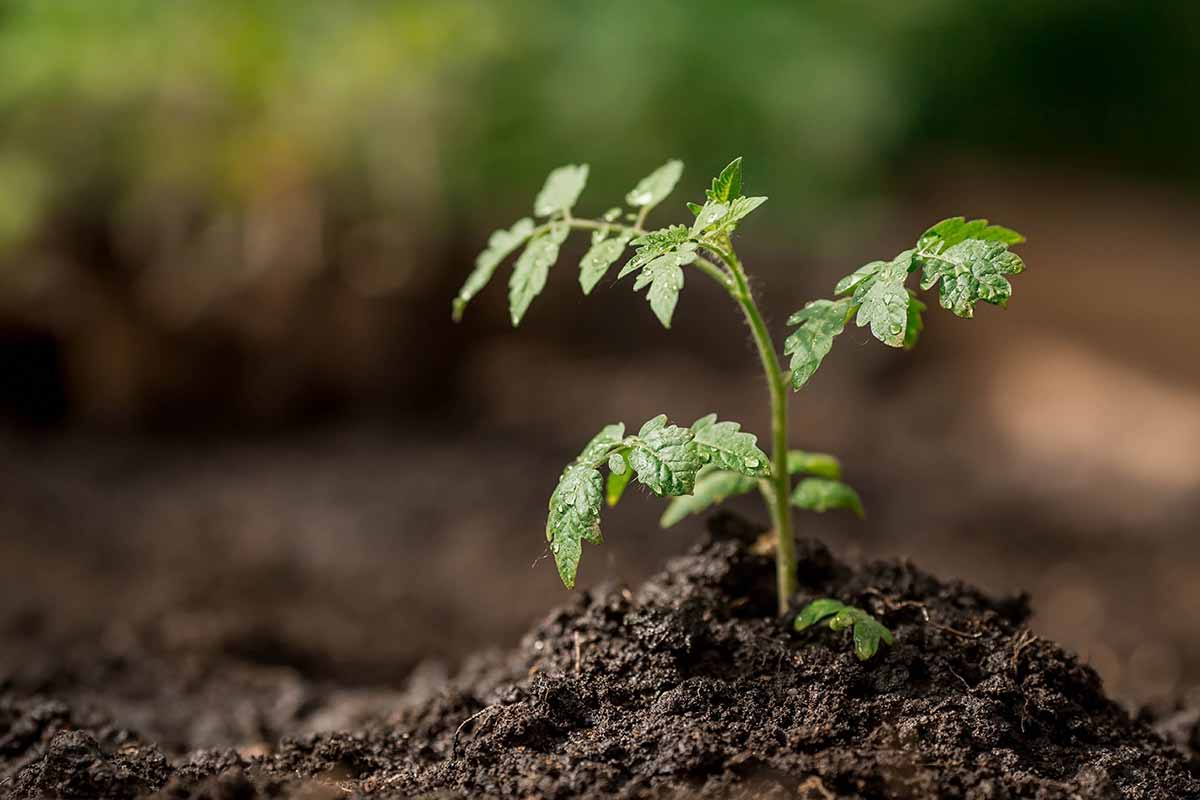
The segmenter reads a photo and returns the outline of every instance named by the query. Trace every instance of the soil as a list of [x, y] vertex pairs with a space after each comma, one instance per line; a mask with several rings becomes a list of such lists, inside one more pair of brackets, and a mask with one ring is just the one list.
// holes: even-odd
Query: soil
[[[656, 797], [1200, 798], [1197, 715], [1183, 706], [1135, 719], [1106, 696], [1095, 672], [1054, 644], [1028, 632], [1026, 598], [994, 599], [960, 582], [943, 582], [901, 560], [847, 567], [816, 541], [802, 542], [801, 601], [828, 594], [875, 612], [896, 632], [896, 644], [866, 664], [856, 659], [845, 636], [824, 628], [797, 634], [773, 615], [772, 562], [760, 552], [757, 529], [729, 515], [714, 517], [709, 538], [634, 591], [614, 584], [579, 594], [532, 629], [516, 650], [471, 656], [454, 680], [444, 680], [435, 667], [416, 668], [404, 692], [350, 687], [257, 660], [245, 651], [199, 657], [133, 630], [129, 640], [94, 642], [23, 664], [0, 679], [0, 788], [10, 797], [315, 798], [355, 796]], [[240, 748], [205, 748], [204, 741], [242, 740]], [[1173, 743], [1152, 730], [1154, 720]]]

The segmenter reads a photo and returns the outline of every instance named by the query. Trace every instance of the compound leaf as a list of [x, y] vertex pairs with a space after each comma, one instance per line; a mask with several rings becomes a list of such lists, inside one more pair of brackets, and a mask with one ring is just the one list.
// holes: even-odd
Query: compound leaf
[[837, 458], [828, 454], [792, 450], [786, 455], [789, 475], [802, 474], [807, 474], [834, 480], [841, 479], [841, 465]]
[[684, 275], [682, 266], [694, 261], [697, 255], [694, 248], [676, 250], [659, 256], [648, 263], [639, 274], [634, 285], [635, 292], [649, 286], [647, 297], [652, 310], [665, 328], [669, 329], [679, 293], [684, 286]]
[[708, 200], [720, 203], [727, 203], [742, 196], [742, 157], [737, 157], [726, 166], [717, 177], [712, 180], [711, 188], [705, 192]]
[[717, 414], [709, 414], [696, 421], [691, 428], [702, 459], [716, 468], [742, 474], [754, 478], [767, 477], [770, 473], [769, 457], [756, 445], [757, 436], [740, 430], [740, 424], [732, 421], [717, 421]]
[[816, 477], [802, 479], [796, 486], [791, 496], [791, 504], [802, 509], [820, 512], [837, 509], [845, 509], [853, 511], [859, 517], [866, 516], [858, 493], [849, 486], [837, 480]]
[[594, 242], [581, 261], [579, 280], [583, 292], [586, 296], [591, 292], [608, 271], [611, 266], [623, 253], [630, 239], [627, 234], [622, 234], [615, 237], [602, 239]]
[[684, 225], [673, 225], [668, 227], [647, 233], [633, 240], [632, 244], [638, 249], [633, 258], [623, 266], [618, 275], [618, 280], [644, 267], [656, 258], [679, 249], [695, 251], [695, 244], [689, 241], [689, 231]]
[[851, 306], [851, 301], [844, 299], [836, 301], [820, 300], [807, 303], [803, 309], [793, 314], [788, 320], [788, 324], [801, 326], [784, 341], [784, 353], [791, 356], [790, 368], [793, 388], [798, 391], [813, 375], [831, 349], [834, 338], [843, 332]]
[[988, 224], [986, 218], [968, 221], [963, 217], [959, 216], [943, 220], [930, 227], [918, 240], [917, 249], [920, 254], [936, 254], [969, 239], [1000, 242], [1009, 245], [1019, 244], [1025, 241], [1025, 237], [1015, 231], [1002, 226]]
[[671, 160], [640, 181], [635, 188], [626, 195], [626, 202], [631, 206], [649, 209], [654, 207], [672, 192], [681, 176], [683, 169], [683, 163], [678, 160]]
[[573, 588], [584, 541], [599, 544], [602, 540], [599, 527], [599, 516], [604, 493], [603, 479], [599, 470], [585, 464], [573, 464], [564, 471], [550, 499], [546, 532], [561, 580], [568, 589]]
[[691, 493], [702, 462], [690, 429], [668, 424], [664, 414], [646, 423], [637, 436], [626, 439], [626, 443], [629, 447], [628, 460], [639, 481], [660, 496], [677, 496]]
[[737, 473], [717, 469], [711, 470], [705, 470], [697, 478], [692, 494], [673, 498], [660, 519], [660, 526], [664, 528], [670, 527], [689, 515], [698, 514], [730, 497], [750, 492], [757, 486], [756, 480]]
[[975, 302], [982, 301], [1003, 306], [1011, 296], [1012, 288], [1005, 276], [1019, 274], [1024, 268], [1024, 263], [1016, 254], [1009, 251], [1006, 242], [967, 239], [936, 253], [922, 254], [920, 258], [924, 265], [921, 287], [926, 290], [940, 281], [939, 296], [941, 306], [964, 318], [972, 318]]
[[487, 285], [498, 266], [528, 239], [534, 229], [534, 221], [529, 218], [521, 218], [509, 230], [500, 229], [490, 235], [486, 249], [477, 256], [474, 269], [468, 277], [453, 302], [453, 318], [456, 322], [460, 320], [468, 302]]
[[588, 176], [588, 165], [568, 165], [553, 169], [535, 200], [534, 209], [535, 216], [549, 216], [556, 213], [567, 212], [573, 207], [584, 187]]
[[550, 269], [557, 259], [560, 246], [569, 233], [569, 227], [562, 223], [556, 223], [541, 234], [531, 239], [518, 259], [509, 283], [509, 301], [512, 324], [517, 327], [527, 311], [532, 301], [545, 287]]
[[891, 262], [860, 282], [855, 290], [855, 300], [861, 295], [861, 301], [855, 323], [860, 327], [868, 326], [875, 337], [889, 346], [900, 347], [904, 344], [909, 304], [909, 294], [904, 285], [912, 259], [913, 250], [907, 250], [900, 254]]

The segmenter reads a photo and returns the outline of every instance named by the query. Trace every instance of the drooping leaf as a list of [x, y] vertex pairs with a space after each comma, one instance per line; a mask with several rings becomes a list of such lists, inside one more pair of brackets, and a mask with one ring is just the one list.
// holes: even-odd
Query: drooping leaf
[[601, 543], [599, 516], [604, 493], [603, 477], [598, 470], [585, 464], [573, 464], [564, 471], [556, 488], [550, 497], [546, 532], [561, 580], [568, 589], [573, 588], [582, 551], [582, 542]]
[[453, 302], [453, 319], [457, 322], [461, 319], [467, 303], [487, 285], [498, 266], [512, 253], [524, 243], [534, 230], [534, 221], [529, 218], [521, 218], [508, 230], [501, 229], [493, 232], [489, 238], [487, 248], [477, 256], [474, 269], [468, 277]]
[[767, 455], [756, 445], [757, 436], [740, 430], [740, 424], [732, 421], [717, 421], [717, 414], [709, 414], [696, 421], [691, 427], [701, 457], [716, 468], [735, 472], [754, 478], [767, 477], [770, 473], [770, 464]]
[[819, 512], [837, 509], [848, 509], [861, 518], [866, 515], [860, 499], [856, 491], [849, 486], [837, 480], [818, 477], [811, 477], [801, 480], [795, 487], [791, 496], [791, 504], [802, 509]]
[[834, 631], [852, 628], [856, 656], [862, 661], [868, 660], [877, 653], [881, 642], [890, 645], [894, 644], [894, 638], [891, 632], [871, 615], [856, 607], [847, 607], [837, 613], [829, 623], [829, 627]]
[[839, 600], [829, 598], [821, 598], [808, 603], [795, 619], [793, 625], [795, 630], [802, 631], [826, 618], [837, 614], [848, 607]]
[[808, 604], [795, 619], [794, 628], [799, 632], [829, 618], [828, 628], [837, 631], [853, 628], [853, 637], [856, 657], [861, 661], [865, 661], [877, 654], [880, 644], [894, 645], [894, 635], [871, 615], [859, 608], [846, 605], [840, 601], [830, 598], [821, 598]]
[[554, 169], [549, 175], [543, 187], [535, 199], [534, 208], [535, 217], [549, 216], [556, 213], [569, 211], [575, 204], [586, 183], [588, 172], [588, 164], [568, 165]]
[[968, 221], [963, 217], [959, 216], [943, 220], [930, 227], [918, 240], [917, 250], [920, 255], [940, 253], [968, 239], [1001, 242], [1007, 245], [1019, 244], [1025, 241], [1025, 237], [1015, 231], [1005, 227], [996, 225], [989, 225], [987, 219], [980, 219]]
[[872, 276], [859, 283], [855, 296], [862, 294], [856, 322], [859, 327], [869, 326], [873, 335], [888, 346], [901, 347], [904, 343], [910, 295], [904, 285], [912, 259], [912, 250], [902, 252], [886, 266], [881, 268]]
[[649, 286], [647, 298], [653, 311], [665, 328], [669, 329], [679, 293], [684, 286], [684, 274], [681, 267], [694, 261], [697, 255], [694, 249], [681, 249], [661, 255], [649, 262], [639, 274], [633, 288], [637, 291]]
[[928, 307], [917, 297], [915, 292], [909, 289], [909, 297], [903, 346], [906, 350], [911, 349], [915, 346], [924, 327], [922, 314]]
[[594, 467], [604, 462], [615, 448], [621, 445], [625, 434], [625, 423], [615, 423], [607, 425], [591, 439], [576, 459], [576, 463], [589, 465]]
[[807, 474], [834, 480], [841, 479], [841, 465], [837, 458], [828, 454], [791, 450], [787, 455], [788, 470], [790, 475], [801, 474]]
[[695, 244], [689, 241], [689, 231], [684, 225], [673, 225], [668, 227], [647, 233], [633, 240], [632, 244], [638, 249], [633, 258], [623, 266], [618, 275], [618, 280], [644, 267], [656, 258], [679, 249], [695, 251]]
[[927, 289], [940, 282], [939, 297], [941, 306], [964, 318], [973, 317], [974, 303], [981, 301], [1003, 306], [1011, 296], [1012, 287], [1005, 276], [1019, 274], [1024, 268], [1024, 263], [1016, 254], [1009, 251], [1006, 242], [969, 239], [960, 242], [938, 253], [921, 255], [920, 259], [924, 266], [921, 288]]
[[860, 661], [867, 661], [877, 653], [881, 642], [890, 646], [894, 644], [894, 637], [890, 630], [880, 623], [872, 616], [867, 615], [855, 623], [853, 627], [853, 636], [856, 655]]
[[647, 422], [636, 436], [625, 439], [629, 447], [628, 462], [636, 473], [638, 480], [659, 496], [677, 496], [691, 493], [695, 483], [696, 475], [702, 464], [693, 434], [689, 429], [668, 424], [664, 414]]
[[720, 203], [727, 203], [742, 196], [742, 157], [737, 157], [721, 171], [718, 177], [713, 179], [711, 188], [705, 192], [708, 200]]
[[610, 472], [606, 485], [606, 499], [609, 506], [614, 506], [618, 503], [634, 473], [628, 464], [624, 453], [616, 452], [610, 456], [609, 465]]
[[678, 160], [671, 160], [640, 181], [636, 187], [627, 194], [626, 201], [629, 205], [635, 207], [653, 208], [672, 192], [681, 176], [683, 169], [683, 163]]
[[626, 233], [614, 237], [602, 239], [594, 243], [581, 260], [579, 280], [584, 294], [588, 295], [605, 275], [613, 263], [620, 258], [626, 247], [630, 238]]
[[509, 283], [509, 301], [512, 324], [517, 327], [527, 311], [532, 301], [545, 287], [550, 269], [557, 259], [560, 246], [569, 233], [569, 227], [562, 223], [556, 223], [544, 232], [531, 239], [518, 259]]
[[730, 497], [751, 492], [757, 485], [757, 480], [737, 473], [716, 469], [705, 469], [697, 478], [692, 494], [673, 498], [660, 519], [660, 526], [664, 528], [670, 527], [689, 515], [698, 514]]
[[709, 200], [697, 215], [690, 232], [692, 237], [697, 237], [721, 220], [731, 210], [727, 203]]
[[834, 338], [843, 332], [852, 303], [848, 299], [836, 300], [818, 300], [807, 303], [803, 309], [793, 314], [786, 324], [801, 326], [784, 341], [784, 353], [791, 356], [790, 364], [792, 385], [798, 391], [813, 375], [831, 349]]

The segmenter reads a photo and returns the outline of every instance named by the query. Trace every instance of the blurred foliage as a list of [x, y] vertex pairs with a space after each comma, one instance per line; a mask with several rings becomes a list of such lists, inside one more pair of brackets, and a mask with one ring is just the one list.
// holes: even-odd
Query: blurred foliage
[[[0, 10], [0, 314], [62, 330], [64, 307], [84, 296], [145, 326], [182, 330], [223, 313], [234, 338], [263, 339], [262, 321], [294, 301], [294, 289], [330, 275], [346, 290], [366, 298], [448, 290], [460, 277], [481, 232], [522, 213], [550, 166], [586, 160], [596, 177], [580, 206], [598, 212], [667, 155], [687, 161], [683, 190], [693, 198], [727, 158], [745, 153], [749, 187], [779, 196], [766, 223], [817, 230], [844, 215], [849, 204], [879, 199], [888, 178], [933, 154], [956, 151], [1061, 157], [1143, 170], [1190, 182], [1200, 175], [1200, 107], [1188, 95], [1200, 33], [1200, 6], [1087, 0], [1049, 4], [1032, 0], [788, 2], [782, 0], [570, 3], [548, 0], [400, 2], [106, 0], [102, 2], [4, 1]], [[283, 283], [288, 297], [256, 320], [224, 306], [250, 288]], [[278, 325], [267, 338], [288, 340], [296, 326]]]

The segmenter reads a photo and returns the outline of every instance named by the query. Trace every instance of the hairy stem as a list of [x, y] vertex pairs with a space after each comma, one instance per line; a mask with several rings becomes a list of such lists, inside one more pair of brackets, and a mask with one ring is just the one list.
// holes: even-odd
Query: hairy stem
[[763, 495], [769, 507], [777, 538], [776, 566], [777, 576], [778, 608], [781, 615], [788, 611], [790, 600], [796, 590], [796, 570], [797, 564], [790, 498], [790, 479], [787, 467], [788, 429], [788, 390], [787, 381], [779, 362], [776, 349], [750, 289], [744, 269], [731, 248], [728, 253], [714, 250], [726, 264], [734, 283], [731, 293], [742, 309], [755, 341], [767, 379], [770, 396], [772, 427], [772, 473], [768, 490], [764, 487]]

